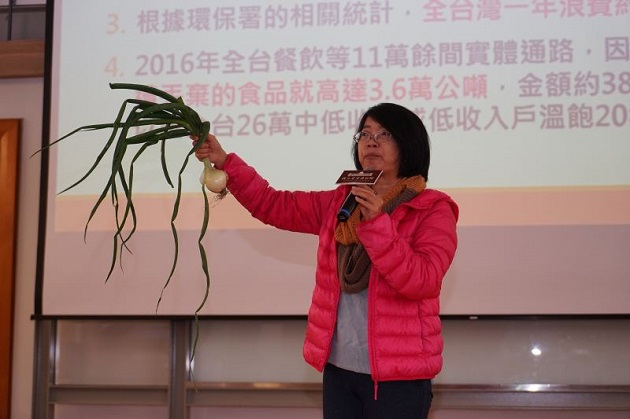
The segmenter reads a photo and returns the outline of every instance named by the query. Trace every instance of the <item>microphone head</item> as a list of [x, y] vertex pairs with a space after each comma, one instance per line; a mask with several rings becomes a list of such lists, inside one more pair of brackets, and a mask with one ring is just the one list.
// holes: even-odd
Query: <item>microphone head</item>
[[349, 218], [350, 217], [350, 213], [347, 209], [341, 208], [343, 209], [340, 209], [337, 215], [337, 217], [338, 221], [342, 222], [346, 222]]

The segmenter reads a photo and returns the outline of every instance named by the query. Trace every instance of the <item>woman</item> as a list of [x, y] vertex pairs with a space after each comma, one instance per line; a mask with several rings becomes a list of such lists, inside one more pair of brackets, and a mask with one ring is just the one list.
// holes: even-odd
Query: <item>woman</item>
[[[443, 345], [439, 315], [439, 298], [442, 280], [452, 261], [457, 247], [456, 224], [459, 207], [444, 193], [426, 188], [430, 158], [429, 138], [422, 121], [410, 110], [396, 104], [382, 103], [371, 108], [363, 115], [354, 138], [352, 155], [357, 169], [370, 168], [384, 171], [374, 186], [340, 186], [334, 190], [313, 192], [275, 190], [236, 154], [227, 154], [212, 134], [197, 150], [196, 158], [207, 158], [229, 176], [228, 190], [256, 219], [281, 229], [319, 235], [316, 276], [303, 350], [305, 360], [323, 374], [323, 409], [325, 419], [344, 418], [426, 418], [431, 405], [432, 393], [431, 381], [441, 370]], [[337, 211], [349, 192], [355, 195], [358, 205], [346, 222], [337, 221]]]

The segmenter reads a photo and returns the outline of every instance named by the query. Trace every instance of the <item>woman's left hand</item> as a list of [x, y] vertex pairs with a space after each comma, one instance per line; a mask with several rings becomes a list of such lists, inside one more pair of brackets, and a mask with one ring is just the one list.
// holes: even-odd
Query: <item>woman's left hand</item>
[[381, 196], [378, 195], [376, 191], [369, 186], [365, 185], [352, 186], [351, 193], [355, 196], [364, 220], [370, 220], [381, 214], [384, 202]]

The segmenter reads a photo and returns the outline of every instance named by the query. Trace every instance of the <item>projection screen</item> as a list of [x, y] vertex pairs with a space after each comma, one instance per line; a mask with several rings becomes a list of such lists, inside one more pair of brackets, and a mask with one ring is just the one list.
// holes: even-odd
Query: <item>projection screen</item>
[[[630, 13], [625, 2], [509, 0], [337, 1], [109, 1], [57, 0], [48, 3], [49, 14], [54, 12], [46, 93], [50, 99], [50, 142], [83, 125], [112, 122], [125, 98], [153, 99], [130, 91], [109, 90], [109, 83], [139, 83], [154, 86], [180, 97], [207, 120], [227, 151], [238, 153], [277, 189], [319, 190], [332, 188], [341, 171], [354, 168], [350, 157], [351, 139], [363, 110], [382, 101], [405, 105], [421, 116], [431, 136], [432, 158], [428, 186], [449, 193], [460, 204], [459, 250], [442, 286], [442, 315], [630, 314]], [[47, 211], [40, 295], [43, 315], [154, 315], [190, 315], [199, 307], [206, 286], [197, 245], [203, 214], [203, 199], [198, 179], [203, 165], [192, 158], [182, 176], [183, 195], [176, 225], [179, 236], [178, 266], [156, 307], [175, 255], [170, 219], [176, 194], [163, 177], [159, 149], [148, 149], [135, 163], [134, 192], [139, 227], [107, 283], [113, 248], [114, 212], [107, 197], [83, 234], [90, 211], [106, 184], [112, 157], [110, 153], [92, 175], [73, 189], [59, 193], [82, 177], [93, 164], [110, 132], [79, 132], [51, 148], [48, 156]], [[210, 294], [201, 315], [301, 315], [307, 312], [314, 280], [316, 237], [275, 230], [254, 220], [229, 195], [219, 202], [211, 198], [210, 227], [204, 239], [210, 274]], [[191, 145], [190, 138], [167, 141], [168, 170], [174, 178]]]

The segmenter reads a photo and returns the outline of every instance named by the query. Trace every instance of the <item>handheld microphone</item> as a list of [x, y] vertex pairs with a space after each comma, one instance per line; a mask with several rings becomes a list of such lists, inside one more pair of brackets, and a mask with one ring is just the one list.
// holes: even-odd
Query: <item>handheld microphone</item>
[[[366, 168], [361, 171], [347, 171], [342, 174], [338, 183], [346, 176], [355, 177], [350, 184], [368, 184], [373, 185], [379, 178], [382, 172], [370, 168]], [[358, 204], [354, 195], [350, 191], [346, 198], [343, 202], [337, 214], [338, 221], [342, 222], [346, 222]], [[358, 182], [358, 177], [360, 177], [362, 181]], [[371, 172], [377, 172], [375, 173], [369, 173]]]
[[338, 221], [344, 222], [348, 220], [353, 210], [356, 208], [357, 204], [356, 197], [350, 192], [344, 201], [342, 205], [337, 214]]

